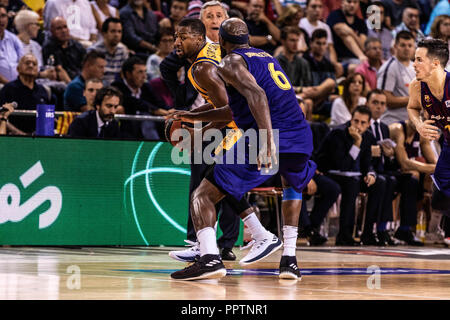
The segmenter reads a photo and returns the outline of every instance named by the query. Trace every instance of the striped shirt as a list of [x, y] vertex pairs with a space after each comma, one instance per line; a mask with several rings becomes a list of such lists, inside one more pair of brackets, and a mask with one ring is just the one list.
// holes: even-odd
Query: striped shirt
[[106, 65], [105, 72], [103, 80], [103, 84], [106, 86], [111, 84], [120, 73], [123, 62], [128, 58], [129, 54], [127, 48], [121, 43], [117, 46], [113, 54], [110, 54], [106, 48], [104, 41], [100, 41], [93, 45], [87, 50], [96, 50], [105, 54], [107, 63]]
[[[409, 94], [409, 84], [415, 77], [415, 72], [413, 66], [413, 62], [411, 61], [408, 67], [404, 66], [394, 55], [381, 66], [377, 74], [377, 87], [378, 89], [390, 91], [394, 96], [401, 97], [407, 97]], [[394, 109], [390, 109], [388, 105], [388, 109], [382, 116], [380, 120], [388, 125], [394, 122], [405, 121], [408, 117], [406, 107]]]

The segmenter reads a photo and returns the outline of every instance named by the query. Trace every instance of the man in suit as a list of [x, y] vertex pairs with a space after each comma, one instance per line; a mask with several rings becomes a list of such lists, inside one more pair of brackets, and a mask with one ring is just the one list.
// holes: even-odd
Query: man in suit
[[[147, 115], [164, 116], [169, 114], [168, 108], [160, 96], [153, 92], [150, 85], [146, 80], [147, 75], [146, 62], [137, 56], [126, 59], [122, 66], [120, 79], [113, 82], [111, 85], [119, 89], [123, 95], [123, 107], [126, 114], [135, 115]], [[128, 137], [138, 139], [160, 140], [160, 135], [163, 131], [163, 122], [158, 123], [154, 121], [144, 121], [140, 122], [134, 121], [122, 122], [122, 132]]]
[[[368, 92], [366, 105], [370, 110], [372, 114], [369, 130], [373, 135], [374, 139], [371, 146], [372, 162], [373, 167], [376, 172], [379, 179], [385, 180], [385, 188], [383, 197], [378, 216], [367, 219], [362, 237], [366, 244], [383, 245], [395, 245], [396, 243], [390, 236], [386, 229], [387, 222], [393, 220], [393, 216], [392, 203], [397, 183], [396, 175], [397, 171], [393, 172], [394, 150], [394, 146], [387, 143], [380, 143], [380, 141], [385, 141], [390, 138], [389, 127], [379, 119], [386, 110], [387, 98], [383, 91], [379, 89], [375, 89]], [[376, 223], [376, 238], [372, 231], [374, 223]]]
[[367, 206], [366, 219], [376, 216], [379, 205], [383, 196], [384, 184], [384, 180], [378, 178], [372, 166], [371, 147], [371, 143], [373, 139], [372, 134], [367, 130], [370, 125], [371, 111], [365, 106], [359, 106], [352, 112], [352, 118], [349, 122], [337, 127], [327, 135], [319, 150], [316, 158], [319, 171], [325, 173], [340, 185], [342, 197], [340, 208], [340, 223], [339, 232], [336, 238], [336, 245], [344, 245], [349, 246], [358, 245], [360, 244], [353, 239], [352, 234], [354, 222], [355, 204], [359, 192], [369, 192], [369, 198]]
[[89, 110], [83, 113], [75, 119], [70, 125], [68, 135], [72, 137], [87, 138], [121, 138], [121, 134], [118, 122], [114, 119], [117, 109], [121, 104], [122, 100], [122, 95], [120, 91], [113, 87], [109, 86], [101, 89], [97, 92], [94, 103], [97, 110]]

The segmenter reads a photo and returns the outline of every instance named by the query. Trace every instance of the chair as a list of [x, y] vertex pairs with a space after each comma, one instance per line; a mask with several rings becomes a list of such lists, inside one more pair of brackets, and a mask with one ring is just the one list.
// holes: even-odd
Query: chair
[[366, 215], [368, 198], [368, 194], [366, 193], [360, 192], [356, 200], [355, 212], [355, 216], [353, 232], [353, 238], [355, 238], [358, 233], [358, 229], [360, 229], [360, 233], [362, 234], [364, 230], [365, 221]]
[[278, 202], [280, 198], [282, 198], [283, 193], [283, 189], [280, 187], [256, 187], [258, 188], [254, 188], [247, 193], [247, 200], [249, 200], [250, 196], [253, 195], [257, 195], [268, 198], [272, 198], [273, 199], [275, 204], [276, 218], [278, 237], [282, 237], [282, 224], [283, 226], [282, 216], [279, 204]]

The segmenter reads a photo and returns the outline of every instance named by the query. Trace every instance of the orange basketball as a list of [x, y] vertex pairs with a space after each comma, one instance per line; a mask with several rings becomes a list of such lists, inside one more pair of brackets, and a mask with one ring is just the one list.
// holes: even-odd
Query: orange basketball
[[164, 128], [165, 136], [166, 140], [172, 144], [174, 146], [182, 140], [182, 139], [181, 135], [180, 138], [177, 140], [172, 140], [172, 134], [176, 129], [180, 129], [182, 125], [182, 121], [181, 120], [171, 119], [167, 119], [165, 123], [165, 130]]

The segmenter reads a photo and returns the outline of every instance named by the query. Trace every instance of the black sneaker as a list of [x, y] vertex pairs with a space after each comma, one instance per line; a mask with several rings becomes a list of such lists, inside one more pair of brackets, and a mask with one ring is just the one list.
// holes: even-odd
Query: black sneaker
[[224, 248], [222, 249], [221, 250], [221, 256], [222, 260], [227, 261], [232, 261], [236, 260], [236, 257], [232, 250], [233, 249], [228, 248]]
[[398, 245], [398, 242], [396, 240], [392, 239], [388, 231], [386, 230], [384, 231], [379, 231], [377, 232], [377, 236], [380, 242], [380, 245], [383, 246], [394, 246]]
[[380, 246], [382, 245], [378, 238], [377, 237], [373, 232], [366, 232], [368, 233], [363, 233], [360, 238], [362, 245], [367, 246]]
[[295, 256], [282, 256], [281, 258], [279, 272], [279, 278], [282, 279], [289, 279], [296, 280], [296, 279], [300, 280], [301, 278], [301, 274], [300, 270], [297, 265], [297, 261]]
[[318, 246], [322, 245], [326, 243], [328, 239], [320, 234], [318, 230], [312, 229], [308, 234], [308, 241], [310, 246]]
[[226, 269], [219, 255], [206, 254], [197, 261], [191, 265], [181, 270], [175, 272], [171, 274], [171, 278], [178, 280], [188, 280], [211, 279], [223, 278], [226, 274]]

